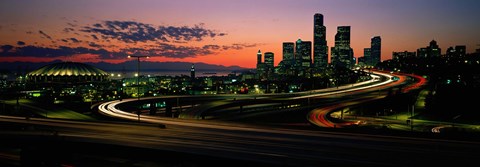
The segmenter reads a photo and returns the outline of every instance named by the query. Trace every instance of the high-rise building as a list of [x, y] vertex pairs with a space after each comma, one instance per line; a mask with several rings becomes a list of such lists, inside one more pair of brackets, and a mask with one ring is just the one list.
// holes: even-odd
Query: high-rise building
[[370, 64], [368, 65], [375, 66], [381, 62], [381, 40], [380, 36], [376, 36], [371, 39], [371, 55]]
[[298, 66], [302, 69], [305, 69], [310, 67], [312, 62], [311, 56], [312, 58], [311, 48], [312, 44], [311, 41], [303, 41], [300, 39], [298, 39], [296, 43], [295, 57], [297, 62], [296, 66]]
[[328, 48], [326, 38], [326, 27], [324, 26], [324, 22], [323, 15], [317, 12], [314, 16], [314, 36], [313, 41], [314, 41], [313, 45], [314, 45], [313, 57], [314, 61], [313, 60], [313, 65], [316, 69], [320, 68], [324, 68], [327, 67], [328, 63]]
[[191, 69], [191, 79], [192, 81], [195, 80], [195, 69], [194, 64], [192, 64]]
[[293, 42], [284, 42], [283, 45], [283, 60], [282, 60], [284, 65], [287, 66], [293, 66], [295, 64], [294, 53], [294, 48], [295, 46]]
[[274, 53], [270, 52], [267, 52], [264, 54], [264, 58], [265, 62], [264, 62], [269, 69], [273, 69], [274, 67]]
[[258, 65], [262, 63], [262, 54], [260, 50], [258, 50], [257, 55], [257, 67], [258, 69]]
[[371, 48], [364, 48], [364, 57], [363, 61], [364, 65], [370, 66], [371, 64], [370, 65], [372, 57], [371, 56]]
[[429, 56], [432, 57], [440, 57], [441, 55], [441, 50], [437, 44], [438, 43], [434, 40], [433, 39], [430, 43], [429, 48], [428, 46], [429, 52]]
[[341, 26], [337, 27], [337, 33], [335, 36], [335, 46], [331, 48], [331, 62], [334, 67], [342, 67], [349, 68], [353, 67], [354, 63], [353, 62], [353, 50], [350, 46], [350, 26]]
[[265, 74], [264, 74], [267, 78], [271, 78], [273, 76], [274, 70], [274, 53], [270, 52], [265, 52], [264, 54], [264, 58]]

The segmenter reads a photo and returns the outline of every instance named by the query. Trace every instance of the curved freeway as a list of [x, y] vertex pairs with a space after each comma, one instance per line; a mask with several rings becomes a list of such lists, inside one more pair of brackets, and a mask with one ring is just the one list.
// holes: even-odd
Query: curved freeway
[[[385, 73], [373, 71], [372, 79], [367, 81], [338, 87], [336, 88], [330, 88], [303, 92], [291, 93], [263, 94], [265, 95], [246, 95], [240, 96], [236, 95], [225, 95], [203, 96], [187, 96], [194, 98], [202, 99], [214, 97], [219, 98], [215, 102], [209, 103], [204, 103], [203, 106], [199, 107], [195, 110], [191, 110], [190, 112], [185, 112], [181, 113], [180, 118], [193, 118], [197, 119], [201, 118], [204, 112], [211, 108], [234, 105], [237, 103], [241, 103], [240, 98], [241, 97], [245, 99], [271, 99], [275, 98], [277, 99], [282, 98], [285, 100], [293, 100], [324, 97], [335, 95], [340, 95], [348, 93], [360, 93], [373, 90], [373, 89], [381, 87], [383, 89], [387, 87], [384, 85], [392, 86], [393, 84], [392, 75]], [[121, 101], [113, 101], [104, 103], [98, 107], [100, 113], [110, 116], [130, 120], [138, 120], [138, 115], [125, 111], [120, 110], [117, 106], [123, 103], [134, 102], [138, 99], [125, 99]], [[168, 96], [164, 97], [155, 97], [143, 98], [140, 100], [146, 100], [166, 98], [176, 98], [181, 96]], [[139, 119], [143, 122], [148, 122], [153, 119], [162, 119], [158, 117], [141, 116], [151, 119]], [[403, 76], [400, 82], [395, 82], [395, 86], [401, 84], [404, 80]], [[259, 100], [254, 102], [247, 102], [251, 104], [258, 104]], [[380, 81], [381, 76], [382, 77], [387, 79], [384, 81]], [[235, 100], [231, 100], [236, 97], [239, 99]], [[223, 100], [228, 98], [229, 100]]]
[[[479, 141], [466, 141], [435, 138], [407, 137], [339, 132], [330, 132], [311, 130], [298, 130], [213, 121], [164, 118], [142, 115], [139, 120], [155, 124], [145, 124], [109, 122], [84, 122], [64, 120], [57, 120], [0, 116], [0, 123], [7, 123], [11, 126], [1, 126], [0, 137], [8, 142], [2, 143], [31, 144], [41, 138], [43, 142], [45, 137], [54, 135], [53, 142], [65, 143], [60, 147], [68, 147], [70, 142], [74, 145], [80, 143], [88, 143], [124, 146], [146, 149], [160, 150], [192, 154], [194, 156], [205, 155], [230, 159], [224, 165], [235, 166], [236, 160], [242, 160], [260, 164], [267, 164], [271, 166], [321, 166], [325, 165], [348, 166], [352, 165], [361, 166], [394, 166], [455, 165], [466, 165], [476, 162], [477, 154], [480, 145]], [[120, 110], [115, 106], [127, 102], [132, 102], [137, 99], [126, 99], [122, 101], [112, 101], [99, 105], [100, 112], [114, 117], [136, 121], [138, 119], [138, 115]], [[379, 87], [351, 90], [350, 93], [358, 93]], [[388, 81], [384, 86], [394, 86], [389, 84], [401, 84], [401, 82]], [[167, 128], [159, 128], [156, 124], [165, 124]], [[327, 92], [322, 96], [332, 96], [331, 92]], [[309, 95], [303, 95], [307, 98], [316, 98]], [[215, 164], [215, 159], [209, 164]]]
[[[332, 112], [342, 108], [380, 99], [384, 98], [387, 95], [380, 95], [376, 94], [378, 95], [374, 95], [364, 96], [360, 97], [351, 99], [348, 101], [334, 105], [319, 108], [315, 109], [308, 113], [307, 118], [308, 121], [313, 124], [320, 127], [327, 127], [332, 128], [348, 126], [355, 125], [359, 123], [358, 121], [352, 122], [333, 122], [329, 116]], [[426, 79], [420, 76], [409, 74], [398, 74], [391, 74], [399, 78], [397, 81], [389, 80], [385, 81], [383, 84], [371, 85], [371, 87], [367, 87], [358, 90], [366, 91], [374, 89], [384, 89], [398, 85], [399, 83], [403, 83], [407, 81], [407, 77], [413, 78], [418, 81], [414, 83], [409, 85], [402, 89], [402, 92], [405, 93], [414, 89], [416, 89], [426, 84]]]

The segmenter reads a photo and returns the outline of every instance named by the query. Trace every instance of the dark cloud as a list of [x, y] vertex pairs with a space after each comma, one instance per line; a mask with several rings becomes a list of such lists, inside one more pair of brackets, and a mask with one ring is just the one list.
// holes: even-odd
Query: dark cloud
[[71, 23], [68, 23], [66, 24], [72, 27], [77, 27], [79, 25]]
[[89, 46], [91, 47], [98, 48], [102, 47], [102, 45], [97, 44], [93, 42], [89, 42]]
[[213, 30], [208, 29], [204, 28], [204, 24], [194, 25], [193, 27], [185, 26], [178, 27], [176, 26], [154, 26], [150, 24], [146, 24], [138, 22], [132, 21], [104, 21], [104, 22], [95, 24], [92, 26], [86, 26], [79, 31], [96, 34], [104, 38], [109, 39], [116, 39], [124, 42], [131, 43], [137, 42], [158, 41], [164, 42], [179, 41], [201, 41], [205, 38], [213, 38], [217, 36], [225, 36], [227, 33], [219, 33]]
[[98, 28], [102, 28], [102, 25], [98, 23], [97, 23], [93, 25], [94, 27]]
[[93, 34], [90, 36], [96, 40], [100, 40], [99, 39], [96, 35]]
[[173, 58], [181, 58], [194, 57], [206, 55], [216, 53], [215, 49], [213, 49], [214, 45], [210, 45], [205, 47], [197, 47], [181, 46], [173, 45], [165, 43], [160, 43], [162, 44], [158, 44], [153, 48], [145, 49], [147, 48], [133, 48], [125, 49], [122, 51], [131, 55], [157, 56]]
[[124, 58], [128, 55], [126, 53], [118, 52], [110, 52], [104, 49], [90, 49], [83, 47], [74, 47], [76, 48], [71, 47], [61, 46], [57, 48], [53, 48], [34, 46], [30, 46], [16, 47], [12, 52], [8, 52], [14, 48], [14, 47], [10, 45], [4, 45], [0, 47], [2, 48], [2, 52], [0, 52], [0, 56], [15, 56], [19, 57], [23, 56], [44, 57], [49, 57], [53, 58], [61, 56], [68, 56], [78, 54], [87, 54], [87, 53], [99, 55], [102, 58], [114, 59], [119, 58]]
[[228, 45], [223, 45], [222, 48], [224, 50], [234, 49], [235, 50], [240, 50], [246, 48], [252, 47], [256, 47], [262, 44], [255, 44], [239, 43], [234, 43], [236, 44]]
[[50, 36], [42, 31], [40, 29], [39, 32], [42, 36], [47, 38], [51, 40], [52, 40], [51, 36]]
[[0, 47], [2, 50], [1, 54], [2, 53], [6, 53], [13, 49], [14, 47], [11, 45], [3, 45]]
[[[100, 58], [107, 59], [124, 59], [128, 55], [163, 56], [161, 57], [178, 58], [182, 58], [193, 57], [211, 54], [213, 54], [221, 47], [214, 45], [207, 45], [202, 47], [179, 46], [163, 43], [155, 46], [154, 48], [132, 48], [124, 49], [119, 52], [114, 52], [108, 51], [104, 49], [91, 49], [83, 47], [73, 47], [61, 46], [57, 48], [46, 47], [36, 46], [32, 46], [14, 47], [10, 45], [5, 45], [1, 46], [2, 51], [0, 52], [0, 56], [18, 56], [49, 57], [53, 58], [61, 56], [68, 56], [78, 54], [95, 54], [100, 56]], [[90, 47], [99, 48], [104, 46], [102, 46], [92, 42], [88, 42]]]
[[221, 47], [217, 45], [207, 45], [203, 46], [203, 49], [210, 49], [215, 50], [219, 50]]
[[[24, 41], [18, 41], [16, 47], [11, 45], [1, 45], [0, 56], [18, 56], [48, 57], [53, 58], [63, 56], [68, 56], [78, 54], [90, 54], [99, 55], [100, 58], [107, 59], [124, 59], [128, 55], [137, 55], [156, 56], [172, 58], [184, 58], [216, 54], [218, 51], [230, 49], [241, 49], [249, 46], [246, 44], [234, 44], [230, 46], [223, 46], [214, 44], [201, 46], [188, 46], [187, 43], [204, 40], [204, 39], [228, 35], [225, 33], [220, 33], [214, 30], [205, 28], [203, 23], [191, 26], [156, 26], [134, 21], [106, 21], [86, 26], [79, 25], [74, 21], [63, 28], [63, 32], [73, 35], [67, 38], [53, 40], [49, 34], [41, 30], [38, 31], [41, 37], [52, 40], [51, 45], [39, 44], [34, 41], [32, 45], [26, 46]], [[117, 45], [107, 45], [109, 43], [118, 41], [135, 44], [137, 45], [128, 45], [128, 48], [124, 48]], [[79, 43], [88, 44], [88, 46], [82, 47], [71, 47], [73, 43]], [[26, 34], [35, 34], [38, 32], [27, 31]], [[109, 51], [104, 49], [112, 49], [116, 51]]]
[[81, 41], [75, 38], [69, 38], [72, 42], [77, 43], [81, 42]]
[[63, 31], [64, 32], [68, 33], [72, 31], [74, 31], [74, 29], [72, 28], [66, 27], [68, 28], [64, 28]]

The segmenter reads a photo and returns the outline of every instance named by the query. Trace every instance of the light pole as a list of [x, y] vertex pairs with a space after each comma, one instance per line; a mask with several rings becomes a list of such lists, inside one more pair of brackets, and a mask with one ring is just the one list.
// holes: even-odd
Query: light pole
[[149, 58], [149, 56], [136, 56], [128, 55], [128, 58], [133, 58], [131, 57], [137, 58], [137, 83], [136, 81], [137, 89], [138, 105], [139, 105], [137, 113], [138, 119], [139, 122], [140, 120], [140, 112], [141, 108], [140, 101], [140, 93], [139, 89], [140, 89], [139, 81], [140, 73], [139, 74], [140, 70], [140, 58]]

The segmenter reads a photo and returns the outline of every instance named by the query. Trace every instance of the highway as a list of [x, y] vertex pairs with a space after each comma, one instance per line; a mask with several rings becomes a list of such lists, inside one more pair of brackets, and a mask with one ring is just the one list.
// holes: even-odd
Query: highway
[[[240, 96], [249, 101], [242, 102], [240, 98], [236, 100], [229, 100], [221, 99], [220, 97], [233, 98], [230, 96], [223, 95], [216, 99], [212, 99], [211, 102], [205, 102], [199, 107], [197, 107], [189, 112], [183, 112], [180, 118], [200, 118], [208, 109], [213, 108], [219, 109], [220, 107], [227, 108], [234, 106], [240, 106], [240, 103], [244, 105], [248, 104], [253, 105], [268, 103], [272, 103], [272, 101], [268, 101], [264, 99], [277, 99], [277, 101], [273, 101], [273, 103], [280, 101], [290, 101], [302, 99], [342, 96], [365, 93], [366, 92], [372, 92], [402, 84], [406, 81], [406, 76], [397, 75], [400, 79], [395, 83], [391, 78], [394, 76], [381, 72], [373, 71], [373, 76], [371, 80], [358, 83], [337, 88], [331, 88], [306, 92], [302, 92], [293, 94], [275, 94], [259, 96], [260, 95], [250, 95], [253, 96], [258, 96], [259, 100], [252, 100], [246, 96]], [[126, 99], [122, 100], [112, 101], [101, 104], [98, 108], [100, 113], [109, 116], [128, 120], [163, 124], [175, 124], [175, 121], [166, 121], [159, 117], [144, 115], [139, 116], [130, 111], [126, 111], [119, 109], [119, 105], [137, 101], [137, 99]], [[318, 122], [328, 120], [312, 120], [316, 118], [325, 118], [325, 115], [321, 116], [317, 113], [310, 113], [318, 116], [308, 116], [309, 120], [314, 124], [319, 125]], [[212, 98], [213, 97], [197, 96], [192, 96], [192, 98], [196, 97], [200, 99]], [[148, 98], [143, 98], [140, 100], [145, 100], [158, 99], [158, 97], [152, 97]], [[387, 78], [383, 81], [380, 81], [380, 77]], [[375, 97], [370, 100], [378, 99], [376, 95]], [[323, 114], [327, 114], [329, 112], [323, 112]], [[169, 97], [161, 97], [164, 98], [171, 98]], [[334, 127], [333, 126], [326, 126], [328, 127]], [[361, 95], [359, 98], [363, 98]]]
[[[109, 145], [141, 149], [136, 154], [148, 154], [142, 150], [154, 150], [163, 151], [161, 155], [172, 153], [186, 154], [195, 157], [212, 157], [201, 164], [211, 165], [246, 166], [243, 162], [256, 166], [348, 166], [352, 165], [361, 166], [397, 166], [452, 165], [461, 166], [474, 162], [478, 156], [477, 150], [480, 149], [480, 141], [453, 140], [439, 136], [431, 136], [423, 137], [417, 134], [398, 136], [379, 134], [367, 134], [335, 131], [301, 130], [209, 120], [183, 119], [143, 115], [139, 116], [131, 112], [120, 110], [117, 106], [123, 104], [133, 102], [138, 99], [124, 99], [120, 101], [113, 101], [101, 104], [98, 109], [103, 114], [122, 119], [141, 122], [135, 123], [101, 122], [84, 122], [76, 121], [32, 118], [28, 119], [16, 117], [1, 116], [0, 121], [2, 129], [0, 137], [6, 141], [15, 143], [14, 145], [27, 145], [35, 140], [64, 143], [60, 152], [64, 152], [68, 155], [83, 155], [87, 153], [75, 153], [74, 145], [81, 144], [95, 149], [92, 145]], [[383, 97], [384, 95], [368, 93], [402, 84], [407, 80], [403, 76], [396, 83], [390, 79], [392, 75], [377, 73], [389, 79], [381, 81], [369, 81], [340, 89], [296, 94], [292, 95], [275, 95], [255, 96], [260, 99], [281, 98], [289, 100], [317, 98], [325, 98], [339, 96], [351, 96], [350, 101], [333, 105], [319, 110], [330, 111], [337, 108], [360, 103], [364, 100], [370, 100]], [[325, 112], [312, 112], [312, 120], [325, 118]], [[73, 165], [82, 163], [78, 159], [67, 158], [61, 162]], [[223, 100], [233, 96], [208, 96], [213, 100]], [[330, 127], [336, 125], [321, 121], [313, 124]], [[239, 96], [247, 101], [252, 96]], [[54, 145], [36, 142], [40, 145], [47, 145], [46, 148]], [[117, 152], [117, 150], [106, 151], [106, 154]], [[140, 100], [150, 100], [156, 98], [143, 98]], [[150, 161], [162, 161], [154, 158]], [[99, 157], [109, 156], [103, 154]]]
[[[480, 143], [476, 141], [464, 141], [441, 139], [434, 139], [415, 137], [397, 137], [393, 136], [340, 132], [334, 132], [282, 129], [273, 127], [255, 126], [242, 124], [199, 120], [182, 120], [167, 118], [163, 121], [172, 121], [166, 128], [160, 128], [154, 124], [143, 124], [100, 122], [87, 122], [34, 118], [28, 119], [15, 117], [1, 116], [0, 121], [3, 124], [15, 125], [15, 127], [26, 127], [21, 130], [7, 128], [3, 126], [0, 135], [3, 141], [13, 142], [18, 145], [38, 142], [39, 138], [44, 140], [49, 139], [62, 144], [64, 154], [69, 154], [68, 143], [90, 143], [130, 147], [177, 152], [201, 156], [211, 156], [226, 159], [223, 163], [230, 163], [233, 167], [237, 161], [248, 162], [262, 166], [316, 166], [320, 165], [339, 166], [353, 165], [360, 166], [412, 166], [453, 164], [460, 166], [476, 161], [480, 147]], [[75, 159], [67, 159], [61, 162], [75, 166], [78, 162]], [[206, 162], [213, 165], [221, 162]], [[151, 161], [162, 161], [160, 157]], [[90, 148], [94, 152], [94, 148]]]

